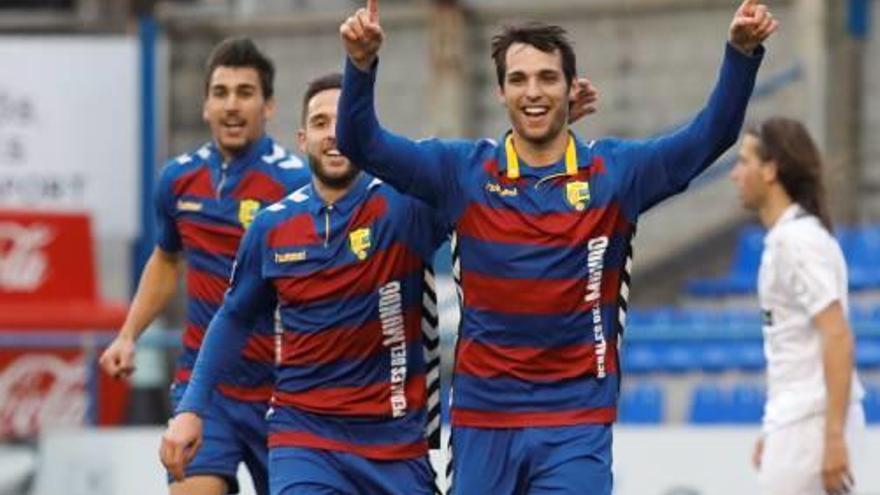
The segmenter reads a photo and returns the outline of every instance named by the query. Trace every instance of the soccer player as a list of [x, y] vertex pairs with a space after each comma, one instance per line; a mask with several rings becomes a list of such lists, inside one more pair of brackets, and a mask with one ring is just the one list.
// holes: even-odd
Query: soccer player
[[777, 495], [846, 494], [853, 486], [853, 460], [859, 449], [853, 448], [864, 435], [865, 421], [861, 400], [864, 394], [853, 365], [854, 343], [848, 322], [847, 271], [841, 249], [833, 236], [823, 188], [821, 156], [802, 123], [784, 118], [771, 118], [759, 126], [746, 131], [731, 177], [737, 188], [742, 206], [757, 212], [761, 222], [768, 228], [759, 274], [758, 293], [764, 318], [763, 329], [767, 364], [768, 397], [763, 422], [763, 437], [757, 442], [753, 462], [758, 470], [763, 493]]
[[439, 444], [439, 342], [436, 333], [436, 298], [429, 269], [435, 251], [448, 232], [432, 209], [418, 200], [405, 196], [354, 166], [336, 148], [335, 123], [342, 76], [335, 73], [312, 81], [305, 94], [299, 142], [312, 170], [312, 183], [258, 214], [239, 250], [231, 286], [223, 305], [211, 323], [188, 388], [163, 439], [161, 458], [172, 473], [180, 473], [201, 442], [201, 432], [217, 373], [234, 363], [251, 334], [256, 317], [278, 306], [283, 333], [282, 348], [268, 420], [270, 489], [273, 495], [358, 494], [418, 495], [434, 493], [434, 474], [427, 457], [430, 436]]
[[383, 33], [379, 21], [378, 0], [372, 0], [340, 26], [340, 34], [348, 55], [338, 120], [338, 149], [367, 171], [435, 207], [455, 229], [454, 266], [460, 266], [463, 311], [453, 379], [452, 432], [453, 494], [611, 493], [611, 424], [615, 419], [619, 380], [617, 347], [622, 335], [629, 286], [630, 244], [639, 214], [662, 200], [681, 191], [737, 139], [764, 49], [760, 45], [778, 26], [766, 6], [745, 0], [734, 15], [718, 82], [703, 110], [687, 125], [669, 135], [646, 141], [606, 139], [585, 143], [571, 133], [567, 122], [576, 66], [574, 52], [561, 27], [534, 23], [506, 28], [492, 40], [500, 101], [507, 106], [512, 129], [499, 140], [453, 141], [432, 139], [416, 142], [384, 130], [376, 118], [373, 93]]
[[[274, 65], [250, 40], [241, 38], [224, 40], [212, 52], [207, 64], [203, 118], [211, 129], [212, 141], [169, 162], [163, 169], [154, 198], [159, 230], [156, 248], [145, 266], [132, 306], [119, 334], [100, 359], [104, 371], [119, 378], [132, 374], [136, 339], [172, 298], [185, 261], [186, 268], [187, 308], [182, 350], [171, 392], [173, 403], [181, 400], [208, 324], [222, 302], [238, 245], [258, 210], [308, 182], [308, 170], [300, 160], [273, 142], [264, 129], [274, 112], [273, 85]], [[247, 464], [259, 494], [267, 491], [265, 415], [270, 395], [274, 363], [274, 319], [271, 309], [254, 320], [252, 335], [241, 351], [218, 376], [215, 399], [204, 406], [205, 443], [182, 477], [170, 481], [171, 494], [217, 495], [238, 492], [236, 477], [240, 462]]]

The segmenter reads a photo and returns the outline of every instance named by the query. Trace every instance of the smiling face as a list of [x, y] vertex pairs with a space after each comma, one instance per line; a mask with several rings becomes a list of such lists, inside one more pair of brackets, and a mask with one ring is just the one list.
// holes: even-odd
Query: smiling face
[[502, 86], [499, 90], [499, 99], [506, 107], [514, 130], [519, 137], [535, 145], [540, 146], [552, 141], [567, 129], [569, 102], [572, 97], [573, 88], [568, 82], [563, 71], [561, 55], [559, 51], [545, 52], [525, 43], [514, 43], [508, 49], [506, 55], [506, 69]]
[[347, 187], [358, 174], [358, 170], [336, 149], [336, 134], [337, 106], [340, 94], [340, 89], [333, 88], [320, 91], [309, 99], [306, 110], [304, 127], [298, 131], [298, 139], [301, 152], [308, 156], [311, 169], [314, 177], [325, 185], [337, 189]]
[[264, 134], [267, 120], [274, 114], [274, 103], [272, 99], [266, 99], [262, 92], [258, 70], [250, 67], [240, 67], [218, 66], [212, 72], [203, 106], [203, 119], [210, 127], [213, 139], [226, 159], [238, 155]]

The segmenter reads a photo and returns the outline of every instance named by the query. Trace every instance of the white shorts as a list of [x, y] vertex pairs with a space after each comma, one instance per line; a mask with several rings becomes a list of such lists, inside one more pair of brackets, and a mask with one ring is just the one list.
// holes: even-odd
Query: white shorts
[[[825, 495], [821, 474], [824, 450], [825, 415], [821, 414], [795, 422], [769, 434], [764, 439], [764, 446], [759, 477], [761, 492], [766, 495]], [[858, 473], [859, 461], [864, 455], [865, 416], [861, 403], [853, 403], [849, 406], [845, 435], [845, 439], [851, 468], [857, 488], [859, 479]]]

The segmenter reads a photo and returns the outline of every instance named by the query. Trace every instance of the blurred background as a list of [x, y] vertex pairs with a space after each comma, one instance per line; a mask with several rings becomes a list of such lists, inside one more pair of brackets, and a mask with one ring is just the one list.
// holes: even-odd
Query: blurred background
[[[0, 494], [70, 494], [163, 493], [164, 478], [156, 454], [162, 424], [168, 417], [167, 391], [183, 318], [183, 295], [140, 340], [137, 372], [128, 384], [114, 383], [98, 371], [95, 358], [117, 330], [155, 236], [150, 199], [157, 172], [166, 159], [187, 151], [211, 138], [201, 118], [205, 61], [212, 46], [229, 35], [250, 35], [275, 62], [278, 111], [269, 129], [274, 138], [293, 149], [306, 82], [325, 71], [340, 70], [343, 58], [337, 27], [362, 1], [353, 0], [0, 0]], [[734, 153], [727, 153], [685, 193], [643, 216], [636, 239], [628, 325], [621, 360], [625, 376], [615, 447], [616, 493], [625, 495], [742, 494], [757, 491], [749, 460], [758, 433], [765, 391], [760, 319], [754, 288], [764, 232], [740, 206], [728, 177]], [[735, 0], [381, 0], [381, 16], [386, 35], [378, 87], [379, 108], [385, 126], [412, 137], [497, 137], [507, 130], [507, 115], [495, 98], [496, 83], [488, 45], [493, 31], [505, 20], [535, 18], [567, 27], [575, 43], [579, 72], [589, 77], [602, 93], [598, 112], [575, 125], [583, 136], [650, 137], [686, 122], [703, 104], [716, 77]], [[837, 236], [846, 253], [851, 279], [851, 319], [857, 338], [856, 361], [869, 394], [864, 403], [870, 424], [866, 465], [880, 463], [880, 139], [880, 0], [766, 0], [783, 26], [770, 42], [747, 119], [753, 122], [777, 113], [804, 120], [823, 150]], [[457, 321], [457, 304], [449, 273], [448, 250], [437, 254], [445, 366], [449, 366]], [[856, 493], [880, 495], [880, 473], [864, 471]]]

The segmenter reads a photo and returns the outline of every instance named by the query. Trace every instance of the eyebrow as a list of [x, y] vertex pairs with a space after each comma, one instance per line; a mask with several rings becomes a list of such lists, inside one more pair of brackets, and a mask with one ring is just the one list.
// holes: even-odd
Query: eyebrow
[[240, 83], [234, 86], [226, 84], [219, 82], [210, 84], [210, 89], [212, 90], [216, 88], [231, 89], [256, 89], [257, 85], [250, 83]]

